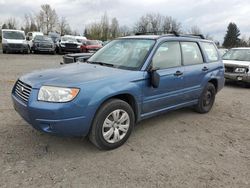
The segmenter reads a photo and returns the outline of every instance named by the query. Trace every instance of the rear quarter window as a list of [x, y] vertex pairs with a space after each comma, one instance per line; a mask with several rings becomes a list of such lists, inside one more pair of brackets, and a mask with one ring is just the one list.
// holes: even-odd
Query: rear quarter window
[[219, 55], [214, 44], [213, 43], [205, 42], [201, 42], [201, 44], [207, 56], [209, 62], [214, 62], [219, 60]]

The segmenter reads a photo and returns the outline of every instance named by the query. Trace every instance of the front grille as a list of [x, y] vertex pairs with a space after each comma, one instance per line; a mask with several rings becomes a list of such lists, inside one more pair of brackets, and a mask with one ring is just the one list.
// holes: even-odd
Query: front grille
[[40, 46], [42, 48], [52, 48], [52, 45], [50, 44], [45, 44], [41, 43]]
[[16, 96], [23, 100], [23, 101], [28, 102], [29, 96], [31, 92], [32, 87], [26, 84], [19, 80], [16, 83], [14, 92]]
[[67, 43], [65, 44], [66, 48], [77, 48], [77, 44]]
[[10, 48], [22, 48], [22, 44], [8, 44]]
[[235, 67], [227, 66], [225, 66], [225, 72], [232, 73], [234, 73]]

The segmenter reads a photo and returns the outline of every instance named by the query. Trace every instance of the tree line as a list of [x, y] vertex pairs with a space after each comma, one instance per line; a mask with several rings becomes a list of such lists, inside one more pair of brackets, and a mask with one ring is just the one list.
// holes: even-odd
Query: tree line
[[[178, 33], [194, 34], [204, 34], [205, 36], [205, 38], [212, 40], [214, 39], [208, 34], [205, 34], [201, 30], [198, 26], [194, 25], [188, 30], [183, 30], [181, 22], [170, 16], [162, 15], [158, 13], [148, 13], [140, 17], [131, 28], [125, 25], [120, 26], [118, 19], [115, 17], [109, 19], [108, 14], [104, 13], [99, 22], [94, 22], [85, 26], [85, 28], [82, 34], [86, 37], [92, 39], [96, 39], [104, 41], [113, 39], [118, 37], [132, 35], [136, 33], [153, 33], [151, 34], [168, 33], [174, 31]], [[32, 31], [40, 31], [46, 34], [49, 34], [49, 32], [56, 32], [62, 35], [70, 34], [75, 35], [81, 35], [76, 31], [72, 30], [66, 18], [58, 16], [55, 9], [54, 9], [48, 4], [44, 4], [40, 6], [40, 11], [34, 14], [24, 14], [24, 23], [20, 29], [25, 31], [25, 33]], [[224, 39], [222, 46], [229, 48], [243, 46], [250, 46], [250, 37], [248, 40], [244, 35], [240, 40], [240, 31], [235, 23], [229, 23]], [[3, 22], [2, 29], [18, 29], [18, 21], [12, 17]]]

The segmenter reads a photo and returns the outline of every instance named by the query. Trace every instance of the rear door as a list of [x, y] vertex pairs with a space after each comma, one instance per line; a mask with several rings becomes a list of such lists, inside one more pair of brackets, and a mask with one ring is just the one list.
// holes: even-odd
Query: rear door
[[183, 102], [183, 92], [182, 92], [184, 85], [184, 69], [182, 65], [181, 53], [180, 44], [179, 42], [163, 42], [159, 47], [154, 55], [152, 59], [152, 66], [157, 69], [160, 76], [160, 83], [158, 88], [151, 87], [149, 83], [145, 83], [143, 94], [143, 102], [142, 113], [145, 115], [150, 115], [150, 113], [161, 111], [165, 109], [170, 108]]
[[182, 55], [185, 74], [185, 86], [184, 84], [185, 89], [184, 100], [188, 102], [196, 99], [199, 97], [202, 90], [202, 82], [209, 69], [205, 63], [204, 60], [203, 56], [201, 52], [201, 48], [197, 42], [192, 42], [188, 41], [190, 42], [181, 42]]

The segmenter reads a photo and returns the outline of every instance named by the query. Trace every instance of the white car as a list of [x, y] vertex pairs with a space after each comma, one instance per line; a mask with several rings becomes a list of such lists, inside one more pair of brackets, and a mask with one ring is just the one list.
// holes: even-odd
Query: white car
[[223, 61], [225, 68], [225, 78], [229, 80], [239, 81], [241, 82], [250, 83], [250, 48], [231, 48], [223, 57]]
[[13, 52], [17, 52], [28, 53], [29, 51], [28, 44], [25, 38], [25, 35], [24, 31], [20, 30], [4, 29], [2, 29], [2, 47], [3, 53]]

